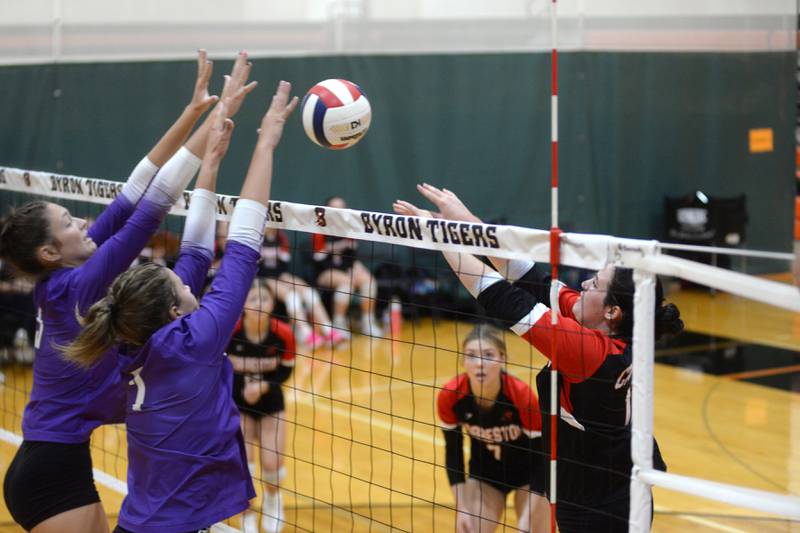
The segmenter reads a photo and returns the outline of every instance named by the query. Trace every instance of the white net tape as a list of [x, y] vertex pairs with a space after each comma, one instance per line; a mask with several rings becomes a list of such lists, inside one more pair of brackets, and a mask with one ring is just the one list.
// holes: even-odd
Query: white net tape
[[[528, 259], [539, 262], [549, 262], [550, 235], [548, 231], [511, 226], [425, 219], [382, 213], [306, 205], [279, 201], [270, 201], [268, 227], [375, 241], [378, 235], [382, 242], [418, 248], [495, 256], [510, 259]], [[788, 285], [661, 254], [661, 245], [656, 241], [617, 238], [604, 235], [565, 233], [562, 237], [561, 263], [591, 269], [599, 269], [610, 263], [631, 268], [639, 268], [656, 274], [676, 277], [800, 313], [800, 300], [797, 289]], [[108, 205], [122, 188], [120, 182], [0, 167], [0, 188], [11, 191]], [[218, 220], [229, 220], [237, 197], [218, 195]], [[185, 217], [191, 195], [185, 191], [182, 200], [172, 209], [171, 214]]]

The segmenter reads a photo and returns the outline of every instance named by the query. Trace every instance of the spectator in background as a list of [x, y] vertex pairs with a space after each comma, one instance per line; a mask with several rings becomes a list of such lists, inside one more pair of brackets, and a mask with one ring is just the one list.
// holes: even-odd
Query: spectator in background
[[33, 284], [30, 280], [21, 277], [14, 279], [11, 265], [4, 261], [0, 260], [0, 360], [31, 363], [33, 359], [33, 348], [35, 324], [35, 309], [32, 296]]
[[[312, 239], [313, 251], [313, 258], [317, 275], [316, 280], [319, 287], [333, 289], [333, 323], [335, 327], [345, 331], [349, 330], [346, 317], [351, 298], [356, 290], [361, 297], [360, 305], [362, 310], [361, 323], [361, 334], [380, 337], [383, 333], [375, 316], [375, 300], [378, 288], [375, 278], [356, 256], [357, 241], [352, 239], [315, 234]], [[339, 197], [332, 197], [325, 203], [329, 207], [343, 209], [347, 207], [345, 201]]]
[[261, 248], [261, 259], [259, 265], [258, 276], [267, 280], [270, 289], [285, 305], [287, 313], [293, 324], [296, 337], [304, 344], [313, 348], [329, 343], [335, 345], [347, 340], [345, 334], [332, 328], [330, 318], [317, 291], [304, 280], [289, 270], [291, 256], [288, 237], [280, 230], [267, 228], [265, 233]]
[[[245, 302], [244, 311], [227, 348], [228, 357], [233, 367], [233, 398], [240, 412], [241, 424], [245, 442], [248, 465], [251, 475], [256, 473], [256, 447], [260, 455], [261, 473], [257, 478], [266, 482], [262, 507], [262, 527], [265, 533], [273, 533], [280, 530], [284, 521], [283, 506], [279, 486], [286, 474], [283, 459], [286, 438], [284, 398], [281, 385], [289, 379], [295, 364], [295, 344], [294, 335], [289, 325], [271, 315], [274, 304], [274, 296], [266, 280], [255, 278]], [[243, 514], [243, 533], [258, 533], [257, 515], [249, 510]]]
[[180, 243], [178, 237], [173, 233], [167, 230], [161, 230], [152, 237], [134, 264], [139, 264], [145, 262], [152, 262], [162, 266], [172, 266], [178, 254]]

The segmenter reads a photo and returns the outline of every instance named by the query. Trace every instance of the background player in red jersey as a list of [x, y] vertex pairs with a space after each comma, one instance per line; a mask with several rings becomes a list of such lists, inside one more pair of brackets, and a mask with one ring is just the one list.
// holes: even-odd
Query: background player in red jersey
[[[457, 508], [456, 533], [490, 532], [495, 530], [502, 515], [508, 493], [515, 490], [514, 503], [518, 518], [518, 530], [539, 532], [549, 531], [549, 512], [547, 500], [542, 497], [544, 476], [541, 452], [541, 416], [537, 397], [528, 385], [519, 379], [506, 373], [503, 368], [506, 361], [506, 346], [500, 330], [487, 325], [478, 325], [465, 337], [462, 348], [465, 372], [446, 383], [438, 396], [437, 407], [446, 441], [446, 465]], [[469, 478], [465, 480], [462, 425], [471, 440]]]
[[[283, 454], [285, 443], [285, 407], [281, 386], [290, 376], [295, 363], [295, 340], [291, 326], [270, 315], [274, 306], [274, 296], [265, 279], [257, 279], [253, 283], [246, 300], [243, 316], [235, 330], [228, 348], [228, 356], [234, 368], [233, 397], [240, 411], [247, 456], [251, 474], [255, 467], [255, 444], [260, 451], [261, 477], [266, 483], [262, 508], [263, 516], [262, 525], [264, 532], [278, 532], [283, 522], [283, 508], [278, 485], [285, 474], [283, 463]], [[245, 512], [243, 516], [243, 532], [248, 533], [258, 533], [256, 513]]]

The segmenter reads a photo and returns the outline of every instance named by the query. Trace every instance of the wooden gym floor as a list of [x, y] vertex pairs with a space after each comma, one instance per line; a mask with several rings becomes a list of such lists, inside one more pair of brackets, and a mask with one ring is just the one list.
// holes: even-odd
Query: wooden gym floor
[[[286, 479], [283, 485], [287, 524], [283, 531], [453, 531], [452, 497], [443, 467], [444, 447], [435, 416], [436, 389], [461, 370], [455, 351], [470, 325], [426, 320], [404, 324], [401, 343], [358, 337], [340, 350], [300, 354], [293, 378], [285, 388], [287, 411]], [[800, 316], [728, 295], [686, 290], [672, 294], [670, 299], [679, 305], [690, 333], [682, 342], [662, 348], [657, 354], [655, 408], [656, 435], [671, 471], [766, 490], [800, 495]], [[800, 523], [791, 523], [708, 500], [656, 489], [654, 532], [714, 531], [762, 533], [800, 531]], [[0, 441], [0, 470], [4, 472], [16, 449], [8, 441], [11, 433], [19, 434], [21, 417], [32, 379], [29, 366], [4, 367], [0, 428], [5, 431], [5, 441]], [[123, 426], [101, 427], [93, 436], [94, 467], [111, 477], [124, 481], [127, 461]], [[546, 360], [526, 344], [509, 333], [509, 371], [528, 382]], [[99, 482], [98, 487], [113, 528], [122, 496]], [[22, 531], [11, 519], [5, 506], [0, 504], [0, 533]], [[507, 526], [497, 531], [513, 531], [514, 511], [506, 512]], [[236, 517], [228, 523], [238, 529]]]

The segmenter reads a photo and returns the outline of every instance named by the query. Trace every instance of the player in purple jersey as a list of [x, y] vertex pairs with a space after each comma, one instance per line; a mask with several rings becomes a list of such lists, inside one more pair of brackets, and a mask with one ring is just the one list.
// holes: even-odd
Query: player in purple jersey
[[[473, 255], [444, 252], [446, 259], [463, 284], [491, 316], [509, 323], [512, 330], [534, 346], [546, 357], [551, 357], [554, 328], [558, 353], [559, 391], [556, 408], [560, 414], [557, 427], [558, 449], [556, 522], [561, 533], [593, 532], [620, 533], [628, 531], [630, 505], [631, 447], [631, 405], [633, 302], [634, 283], [631, 270], [609, 265], [583, 284], [581, 293], [563, 286], [558, 291], [558, 323], [551, 324], [549, 302], [550, 278], [529, 261], [512, 261], [490, 258], [495, 272]], [[425, 184], [417, 188], [440, 209], [440, 216], [450, 219], [480, 222], [452, 192]], [[664, 303], [661, 285], [657, 282], [654, 315], [656, 339], [681, 332], [683, 326], [677, 306]], [[537, 375], [537, 385], [542, 411], [551, 412], [550, 363]], [[436, 216], [403, 200], [394, 204], [395, 211], [403, 215]], [[653, 446], [653, 466], [664, 471], [666, 467], [655, 440]], [[550, 424], [543, 424], [543, 453], [550, 455]], [[545, 485], [549, 494], [549, 479]]]
[[5, 476], [4, 495], [11, 514], [23, 527], [41, 532], [103, 532], [108, 530], [108, 524], [93, 481], [89, 439], [92, 430], [100, 424], [122, 422], [124, 415], [124, 393], [113, 353], [109, 353], [90, 368], [85, 370], [63, 360], [56, 347], [70, 343], [80, 331], [78, 320], [105, 292], [115, 277], [130, 265], [196, 172], [210, 125], [208, 121], [186, 142], [197, 120], [218, 98], [209, 94], [206, 88], [213, 68], [204, 51], [199, 51], [198, 74], [191, 102], [170, 129], [134, 170], [117, 197], [88, 230], [86, 221], [71, 216], [68, 210], [55, 203], [31, 202], [13, 211], [3, 222], [0, 232], [0, 251], [19, 271], [36, 279], [34, 298], [38, 310], [32, 392], [24, 413], [22, 426], [24, 440]]
[[[157, 264], [144, 264], [128, 270], [114, 281], [107, 294], [89, 310], [84, 331], [64, 352], [67, 357], [85, 366], [93, 363], [114, 343], [119, 343], [120, 367], [129, 386], [127, 402], [128, 474], [129, 493], [123, 503], [116, 532], [176, 532], [197, 531], [245, 510], [255, 494], [248, 470], [239, 417], [231, 389], [233, 368], [224, 351], [242, 311], [247, 294], [256, 273], [271, 183], [274, 150], [280, 139], [286, 120], [297, 104], [297, 97], [289, 101], [290, 83], [281, 82], [261, 125], [258, 141], [229, 226], [226, 250], [221, 266], [200, 306], [195, 297], [212, 259], [214, 224], [213, 216], [197, 216], [195, 221], [187, 220], [187, 225], [205, 249], [205, 260], [188, 263], [185, 268], [172, 271]], [[215, 111], [215, 123], [200, 175], [216, 175], [234, 124]]]

